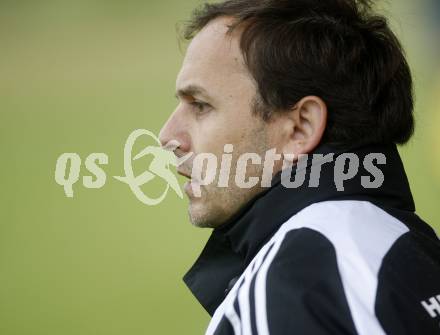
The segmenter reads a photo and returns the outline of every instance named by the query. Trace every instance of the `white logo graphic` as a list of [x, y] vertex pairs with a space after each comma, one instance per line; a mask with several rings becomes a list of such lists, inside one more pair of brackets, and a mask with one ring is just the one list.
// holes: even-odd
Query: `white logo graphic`
[[[230, 177], [234, 179], [237, 186], [244, 189], [251, 188], [261, 182], [261, 187], [270, 187], [274, 172], [275, 161], [282, 159], [283, 165], [281, 173], [281, 184], [287, 188], [298, 188], [305, 184], [306, 178], [306, 173], [310, 173], [308, 180], [308, 188], [319, 188], [322, 166], [326, 164], [332, 164], [335, 188], [341, 192], [345, 189], [344, 184], [358, 176], [361, 164], [367, 175], [360, 175], [360, 184], [367, 189], [381, 187], [384, 182], [384, 174], [378, 166], [386, 164], [386, 156], [382, 153], [370, 153], [361, 159], [355, 153], [343, 153], [337, 156], [333, 152], [326, 155], [318, 154], [306, 154], [296, 157], [292, 154], [277, 154], [275, 149], [268, 150], [263, 158], [255, 153], [242, 153], [235, 163], [235, 175], [231, 176], [233, 144], [226, 144], [219, 166], [217, 156], [212, 153], [200, 153], [194, 156], [191, 166], [191, 178], [190, 185], [195, 197], [202, 197], [202, 187], [206, 187], [214, 183], [218, 177], [217, 187], [228, 187]], [[170, 188], [182, 199], [183, 193], [175, 174], [171, 170], [171, 166], [178, 168], [195, 154], [191, 152], [178, 159], [175, 152], [180, 145], [178, 141], [172, 140], [163, 147], [157, 137], [150, 131], [143, 129], [139, 129], [132, 132], [127, 139], [124, 149], [124, 170], [125, 176], [114, 176], [115, 179], [128, 185], [137, 199], [146, 205], [154, 206], [162, 202], [167, 195]], [[75, 153], [64, 153], [57, 159], [55, 174], [55, 181], [62, 186], [67, 197], [72, 198], [74, 194], [73, 186], [79, 181], [82, 164], [81, 157]], [[82, 181], [84, 187], [91, 189], [98, 189], [105, 186], [107, 175], [101, 166], [109, 164], [109, 157], [104, 153], [92, 153], [86, 158], [84, 166], [91, 175], [83, 176]], [[158, 197], [154, 198], [147, 196], [141, 187], [155, 179], [159, 178], [167, 183], [164, 190]], [[135, 176], [132, 164], [147, 156], [152, 156], [147, 171]], [[144, 136], [153, 139], [156, 144], [148, 146], [133, 156], [133, 149], [138, 139]], [[262, 166], [262, 178], [255, 176], [246, 179], [247, 168], [249, 164]]]
[[[116, 176], [114, 178], [128, 185], [138, 200], [147, 205], [153, 206], [159, 204], [166, 196], [170, 188], [175, 191], [180, 198], [183, 198], [183, 194], [175, 174], [170, 169], [171, 166], [178, 167], [191, 157], [194, 153], [189, 153], [182, 157], [177, 159], [173, 152], [180, 144], [174, 140], [162, 149], [159, 139], [151, 132], [144, 129], [138, 129], [131, 133], [126, 142], [124, 149], [124, 168], [125, 176], [122, 177]], [[76, 153], [64, 153], [57, 160], [55, 172], [55, 181], [64, 188], [65, 193], [68, 198], [74, 198], [74, 193], [73, 186], [79, 181], [82, 162], [80, 156]], [[89, 175], [82, 177], [83, 185], [87, 188], [92, 189], [101, 189], [105, 184], [108, 177], [100, 165], [107, 165], [109, 160], [108, 155], [104, 153], [91, 153], [85, 161], [85, 167], [93, 176]], [[157, 177], [160, 178], [166, 182], [166, 188], [158, 198], [152, 198], [146, 195], [140, 188]], [[143, 172], [139, 176], [135, 176], [132, 167], [132, 162], [140, 159], [151, 154], [153, 158], [147, 171]], [[137, 139], [142, 136], [147, 136], [153, 139], [157, 145], [152, 146], [148, 146], [132, 158], [132, 151]]]
[[[170, 187], [175, 191], [180, 198], [183, 198], [183, 194], [177, 179], [173, 172], [169, 169], [171, 165], [178, 167], [191, 157], [193, 153], [190, 153], [181, 158], [177, 159], [172, 150], [165, 150], [161, 148], [160, 143], [156, 136], [150, 131], [143, 129], [138, 129], [131, 134], [127, 140], [124, 150], [124, 165], [125, 177], [113, 177], [116, 179], [129, 185], [132, 191], [139, 201], [147, 205], [153, 206], [159, 204], [166, 196]], [[166, 190], [157, 198], [150, 198], [139, 188], [142, 186], [157, 177], [161, 178], [167, 182]], [[158, 146], [148, 146], [132, 159], [132, 150], [135, 143], [138, 138], [145, 135], [151, 137], [157, 142]], [[133, 173], [132, 162], [148, 155], [153, 155], [153, 159], [148, 170], [135, 177]]]

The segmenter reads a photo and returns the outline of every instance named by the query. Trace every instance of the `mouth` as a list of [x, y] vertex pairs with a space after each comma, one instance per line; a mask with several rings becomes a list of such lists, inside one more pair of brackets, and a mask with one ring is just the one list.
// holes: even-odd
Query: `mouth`
[[200, 190], [201, 186], [199, 182], [195, 179], [193, 179], [190, 175], [185, 172], [181, 170], [177, 170], [177, 173], [182, 176], [186, 177], [188, 179], [184, 186], [184, 188], [185, 192], [190, 199], [200, 198], [200, 194], [198, 197], [194, 191], [195, 188]]
[[177, 172], [178, 174], [187, 178], [191, 180], [191, 176], [190, 175], [186, 173], [181, 170], [177, 170]]

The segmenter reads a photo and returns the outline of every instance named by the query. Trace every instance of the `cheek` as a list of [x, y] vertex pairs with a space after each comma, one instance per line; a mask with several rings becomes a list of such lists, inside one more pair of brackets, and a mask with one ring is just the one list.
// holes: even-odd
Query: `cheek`
[[221, 115], [220, 112], [214, 112], [218, 115], [207, 116], [203, 122], [202, 120], [193, 135], [193, 141], [194, 149], [197, 153], [206, 152], [212, 153], [216, 155], [223, 153], [224, 145], [227, 144], [232, 144], [235, 146], [244, 136], [244, 132], [246, 131], [246, 127], [230, 119], [225, 114]]

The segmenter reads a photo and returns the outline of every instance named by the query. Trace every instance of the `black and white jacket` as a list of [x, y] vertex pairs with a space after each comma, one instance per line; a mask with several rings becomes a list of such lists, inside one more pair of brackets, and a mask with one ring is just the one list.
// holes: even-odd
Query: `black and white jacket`
[[[274, 180], [273, 187], [256, 198], [229, 222], [213, 232], [200, 257], [183, 279], [212, 318], [206, 334], [265, 335], [305, 334], [309, 335], [344, 334], [377, 335], [382, 334], [407, 334], [428, 335], [440, 334], [440, 243], [433, 230], [417, 216], [406, 176], [395, 145], [365, 147], [354, 151], [361, 159], [370, 153], [384, 153], [387, 164], [380, 166], [384, 176], [382, 187], [369, 189], [362, 187], [360, 177], [370, 175], [362, 166], [357, 176], [345, 183], [344, 191], [337, 191], [334, 180], [334, 164], [327, 164], [322, 167], [319, 187], [309, 187], [307, 181], [298, 189], [284, 188], [278, 175]], [[330, 148], [321, 147], [317, 152], [328, 153]]]

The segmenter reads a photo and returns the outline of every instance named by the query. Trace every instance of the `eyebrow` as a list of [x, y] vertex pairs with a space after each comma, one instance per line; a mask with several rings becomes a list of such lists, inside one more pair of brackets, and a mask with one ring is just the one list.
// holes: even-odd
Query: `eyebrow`
[[212, 99], [208, 93], [203, 87], [196, 85], [190, 85], [176, 91], [176, 97], [193, 97], [197, 95], [200, 95], [208, 99]]

